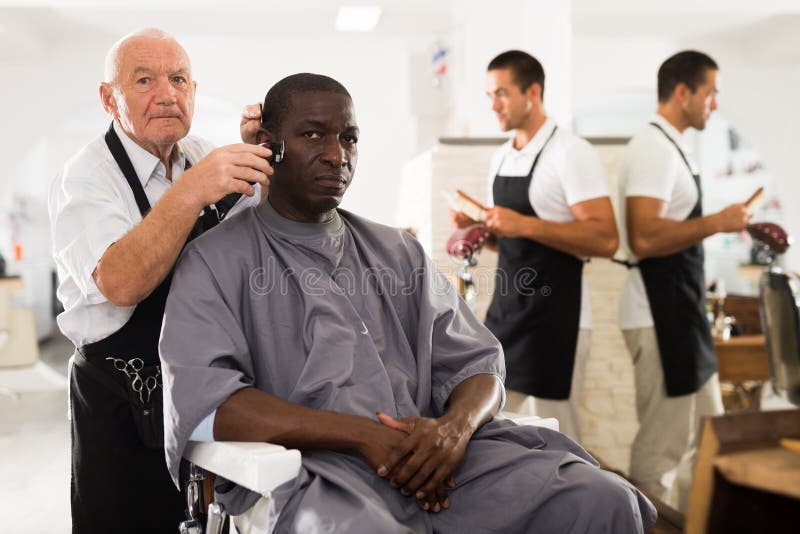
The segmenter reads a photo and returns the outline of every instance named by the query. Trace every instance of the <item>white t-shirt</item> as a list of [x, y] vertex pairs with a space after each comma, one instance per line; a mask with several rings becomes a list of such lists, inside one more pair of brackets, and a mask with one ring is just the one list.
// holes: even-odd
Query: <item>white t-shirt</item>
[[[135, 306], [119, 307], [112, 305], [95, 285], [92, 274], [99, 260], [109, 246], [133, 229], [142, 219], [132, 191], [107, 146], [103, 136], [99, 136], [68, 161], [51, 185], [48, 204], [54, 257], [59, 279], [57, 295], [66, 310], [58, 316], [57, 321], [62, 333], [78, 347], [104, 338], [121, 328], [133, 314]], [[115, 124], [115, 130], [130, 159], [152, 207], [173, 183], [166, 179], [166, 168], [160, 160], [135, 143]], [[214, 148], [207, 142], [191, 135], [180, 140], [179, 148], [172, 160], [172, 177], [175, 182], [183, 174], [186, 158], [194, 165]], [[243, 196], [230, 213], [258, 204], [261, 198], [260, 186], [256, 184], [256, 193], [251, 197]]]
[[[570, 207], [587, 200], [609, 196], [608, 186], [600, 158], [590, 143], [564, 128], [559, 127], [542, 153], [532, 178], [528, 193], [529, 201], [540, 219], [561, 223], [576, 221]], [[549, 117], [528, 144], [520, 150], [513, 148], [513, 138], [503, 145], [494, 154], [490, 162], [488, 198], [493, 205], [493, 181], [497, 174], [525, 179], [536, 156], [557, 125]], [[582, 278], [580, 328], [591, 328], [592, 324], [589, 293], [585, 278]]]
[[[654, 126], [648, 124], [631, 139], [626, 148], [620, 170], [619, 185], [621, 204], [619, 228], [623, 249], [631, 261], [638, 261], [630, 250], [627, 237], [625, 210], [625, 198], [631, 196], [653, 197], [667, 203], [666, 218], [681, 221], [688, 217], [698, 200], [698, 191], [692, 175], [674, 145]], [[634, 268], [629, 271], [620, 299], [619, 322], [621, 330], [652, 327], [653, 320], [643, 280], [639, 269]], [[656, 122], [678, 144], [696, 173], [698, 169], [692, 160], [692, 151], [685, 143], [683, 136], [663, 117], [657, 114], [648, 122]]]

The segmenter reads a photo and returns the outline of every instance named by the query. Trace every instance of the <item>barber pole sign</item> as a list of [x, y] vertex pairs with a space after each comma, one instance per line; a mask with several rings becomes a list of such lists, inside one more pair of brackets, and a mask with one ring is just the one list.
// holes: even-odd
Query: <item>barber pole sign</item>
[[440, 44], [436, 44], [432, 52], [432, 83], [434, 87], [441, 87], [445, 76], [448, 70], [448, 52], [446, 48]]

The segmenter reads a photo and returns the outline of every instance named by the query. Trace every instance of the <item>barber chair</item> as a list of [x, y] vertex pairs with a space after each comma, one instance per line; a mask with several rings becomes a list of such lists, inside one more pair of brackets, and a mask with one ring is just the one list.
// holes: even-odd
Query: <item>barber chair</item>
[[[188, 442], [184, 457], [188, 463], [188, 477], [186, 489], [189, 519], [181, 523], [178, 531], [182, 534], [221, 534], [228, 518], [222, 505], [213, 501], [213, 481], [215, 476], [222, 477], [269, 499], [272, 491], [280, 485], [296, 477], [301, 467], [301, 451], [267, 443], [245, 442]], [[541, 426], [558, 431], [559, 425], [556, 419], [505, 413], [497, 417], [508, 418], [521, 425]], [[236, 532], [232, 525], [229, 532]]]
[[800, 303], [800, 280], [795, 274], [783, 271], [775, 262], [777, 256], [784, 253], [790, 246], [792, 240], [780, 226], [770, 223], [761, 223], [748, 226], [748, 231], [753, 238], [763, 257], [767, 258], [769, 263], [760, 277], [759, 286], [760, 312], [762, 325], [766, 340], [766, 345], [773, 389], [778, 393], [787, 397], [792, 404], [800, 405], [800, 315], [797, 308]]
[[457, 276], [457, 290], [470, 308], [474, 310], [477, 293], [469, 268], [477, 266], [477, 261], [474, 256], [481, 250], [489, 236], [489, 232], [484, 224], [475, 224], [454, 232], [447, 241], [446, 248], [448, 254], [462, 261]]

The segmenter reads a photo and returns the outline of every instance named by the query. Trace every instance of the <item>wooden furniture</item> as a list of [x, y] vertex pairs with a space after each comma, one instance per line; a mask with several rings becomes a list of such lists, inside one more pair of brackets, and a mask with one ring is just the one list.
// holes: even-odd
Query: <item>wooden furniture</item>
[[686, 534], [699, 534], [721, 532], [782, 532], [795, 530], [800, 513], [800, 455], [779, 448], [779, 439], [800, 437], [800, 409], [769, 412], [748, 412], [705, 418], [694, 468], [693, 481], [685, 530]]
[[718, 366], [719, 380], [737, 383], [748, 381], [768, 381], [770, 377], [768, 359], [766, 351], [765, 338], [764, 334], [735, 336], [726, 341], [719, 339], [714, 340], [718, 358]]

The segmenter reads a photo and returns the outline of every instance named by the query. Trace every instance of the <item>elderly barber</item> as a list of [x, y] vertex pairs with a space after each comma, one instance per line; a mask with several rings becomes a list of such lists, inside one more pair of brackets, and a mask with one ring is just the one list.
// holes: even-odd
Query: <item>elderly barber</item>
[[65, 311], [57, 318], [60, 329], [76, 346], [70, 378], [72, 433], [72, 479], [71, 490], [73, 533], [120, 532], [141, 533], [174, 532], [182, 516], [184, 500], [171, 483], [164, 460], [160, 370], [157, 347], [165, 303], [174, 264], [186, 242], [219, 223], [227, 213], [258, 204], [272, 170], [266, 159], [271, 153], [258, 145], [238, 144], [212, 150], [207, 142], [187, 135], [191, 125], [196, 87], [187, 53], [175, 39], [160, 30], [150, 29], [130, 34], [113, 45], [106, 58], [105, 79], [98, 89], [103, 107], [113, 120], [109, 129], [68, 161], [53, 183], [49, 204], [54, 252], [60, 282], [57, 293]]

